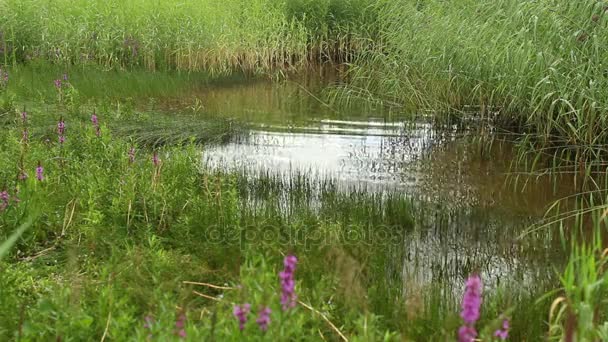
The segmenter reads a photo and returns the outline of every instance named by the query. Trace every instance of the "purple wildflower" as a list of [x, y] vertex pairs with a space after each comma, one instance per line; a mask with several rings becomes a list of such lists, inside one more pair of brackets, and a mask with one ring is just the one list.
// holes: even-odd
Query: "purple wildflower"
[[473, 275], [467, 279], [465, 292], [463, 297], [462, 306], [461, 316], [465, 323], [473, 325], [479, 319], [480, 315], [480, 309], [482, 302], [482, 281], [478, 275]]
[[55, 81], [54, 79], [54, 85], [58, 90], [61, 89], [62, 85], [62, 81], [60, 79], [56, 79]]
[[158, 154], [156, 151], [153, 153], [153, 157], [152, 159], [154, 166], [159, 166], [161, 161], [158, 156]]
[[22, 123], [23, 121], [24, 125], [27, 121], [27, 113], [24, 108], [24, 111], [21, 112]]
[[28, 178], [28, 174], [23, 170], [20, 170], [19, 177], [18, 175], [19, 180], [23, 180], [22, 181], [27, 179]]
[[181, 313], [176, 321], [175, 326], [177, 332], [175, 333], [181, 338], [185, 338], [186, 336], [186, 332], [184, 328], [186, 319], [186, 315], [182, 313], [182, 315]]
[[4, 191], [0, 192], [0, 211], [3, 211], [8, 207], [9, 203], [10, 196], [6, 190], [2, 190]]
[[91, 117], [91, 121], [95, 130], [96, 136], [99, 137], [101, 136], [101, 127], [100, 129], [98, 118], [95, 112], [96, 111], [94, 111]]
[[152, 327], [154, 322], [153, 317], [148, 315], [144, 319], [145, 323], [144, 324], [144, 329], [149, 330], [150, 332], [148, 335], [148, 340], [152, 339], [153, 335], [151, 333]]
[[261, 331], [267, 331], [268, 327], [268, 326], [271, 322], [270, 316], [271, 312], [272, 312], [270, 308], [266, 306], [261, 310], [260, 310], [258, 318], [256, 322], [259, 326]]
[[43, 181], [44, 180], [44, 176], [43, 174], [44, 170], [40, 162], [39, 162], [37, 167], [36, 170], [36, 177], [39, 181]]
[[481, 279], [478, 275], [472, 275], [467, 279], [465, 291], [462, 302], [462, 310], [460, 314], [465, 324], [458, 330], [459, 342], [470, 342], [474, 340], [477, 335], [477, 332], [474, 327], [476, 322], [480, 316], [480, 310], [482, 302], [482, 287], [483, 287]]
[[249, 314], [251, 305], [247, 303], [240, 305], [235, 305], [233, 309], [233, 313], [236, 318], [238, 319], [239, 323], [239, 329], [242, 331], [244, 328], [247, 321], [247, 315]]
[[459, 342], [473, 342], [477, 336], [477, 332], [474, 327], [466, 326], [467, 325], [460, 327], [459, 331], [458, 332]]
[[501, 340], [505, 340], [508, 338], [508, 334], [510, 327], [509, 320], [504, 318], [502, 328], [495, 331], [494, 336], [500, 339]]
[[59, 143], [62, 144], [65, 142], [65, 136], [61, 135], [59, 137]]
[[291, 308], [295, 307], [297, 296], [295, 293], [295, 282], [294, 275], [296, 267], [297, 262], [297, 258], [293, 255], [289, 255], [284, 258], [284, 270], [279, 273], [279, 277], [281, 281], [281, 287], [282, 291], [281, 298], [281, 302], [283, 310], [285, 311]]
[[135, 161], [135, 154], [136, 152], [134, 147], [131, 147], [129, 150], [128, 154], [129, 156], [129, 161], [130, 163], [134, 163]]
[[59, 135], [63, 135], [65, 132], [65, 121], [64, 123], [63, 118], [60, 118], [60, 120], [57, 125], [57, 130]]
[[153, 324], [153, 318], [150, 316], [146, 316], [144, 319], [144, 328], [147, 329], [151, 329]]
[[64, 73], [63, 76], [63, 81], [68, 81], [68, 77], [67, 73]]

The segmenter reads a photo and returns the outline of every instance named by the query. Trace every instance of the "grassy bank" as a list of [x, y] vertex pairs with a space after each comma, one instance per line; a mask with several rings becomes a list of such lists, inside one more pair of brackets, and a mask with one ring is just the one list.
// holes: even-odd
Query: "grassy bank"
[[[128, 106], [125, 99], [88, 86], [94, 84], [128, 83], [133, 74], [95, 73], [70, 75], [56, 88], [52, 79], [28, 89], [21, 81], [2, 92], [0, 151], [2, 190], [9, 195], [0, 215], [0, 241], [6, 241], [21, 225], [30, 223], [0, 264], [1, 339], [34, 340], [60, 338], [80, 340], [89, 338], [136, 339], [179, 339], [182, 324], [189, 339], [211, 337], [240, 340], [238, 325], [231, 312], [234, 304], [252, 303], [252, 316], [266, 305], [273, 311], [271, 328], [263, 334], [251, 319], [244, 333], [259, 339], [288, 339], [296, 336], [321, 334], [327, 338], [339, 338], [337, 333], [317, 311], [338, 327], [339, 332], [354, 340], [400, 339], [451, 338], [461, 322], [457, 316], [460, 288], [436, 283], [414, 289], [403, 287], [404, 238], [414, 229], [412, 201], [403, 194], [343, 193], [332, 179], [320, 180], [299, 174], [277, 176], [272, 173], [217, 173], [201, 168], [200, 147], [187, 140], [177, 143], [153, 143], [167, 135], [214, 137], [213, 131], [201, 131], [206, 123], [176, 126], [177, 116], [169, 118], [147, 106]], [[493, 320], [512, 306], [520, 314], [512, 319], [512, 336], [541, 336], [548, 303], [528, 308], [527, 302], [544, 291], [519, 288], [506, 281], [485, 298], [483, 325], [493, 326]], [[299, 257], [296, 289], [302, 303], [293, 311], [284, 312], [279, 303], [278, 278], [282, 257], [291, 252]], [[129, 97], [153, 96], [156, 85], [148, 88], [133, 87]], [[16, 80], [28, 80], [26, 69], [12, 74]], [[58, 123], [63, 120], [65, 141], [61, 144]], [[183, 281], [218, 285], [226, 288], [192, 284]], [[449, 220], [450, 212], [434, 220]], [[24, 120], [21, 104], [28, 103]], [[136, 125], [144, 128], [137, 132], [128, 130]], [[91, 121], [95, 109], [98, 127]], [[38, 179], [38, 166], [42, 167], [42, 181]], [[74, 94], [89, 94], [76, 101]], [[220, 128], [219, 135], [231, 134]], [[163, 129], [150, 129], [150, 123]]]
[[125, 68], [140, 67], [149, 70], [170, 70], [205, 71], [213, 73], [228, 73], [232, 71], [261, 72], [298, 68], [325, 61], [349, 61], [353, 52], [365, 44], [372, 29], [374, 14], [369, 6], [370, 0], [299, 0], [277, 1], [259, 0], [251, 1], [231, 0], [218, 3], [214, 1], [91, 1], [69, 0], [46, 2], [1, 0], [0, 11], [4, 14], [0, 20], [0, 59], [7, 65], [42, 59], [63, 65], [97, 64], [109, 68]]
[[549, 158], [556, 169], [575, 164], [568, 171], [584, 172], [603, 168], [601, 163], [607, 156], [604, 145], [607, 141], [608, 77], [604, 62], [608, 56], [606, 28], [608, 24], [605, 2], [592, 0], [580, 1], [460, 1], [456, 2], [399, 0], [379, 3], [381, 34], [377, 47], [360, 56], [351, 72], [351, 84], [341, 91], [342, 98], [357, 98], [420, 111], [449, 112], [455, 117], [479, 116], [489, 120], [499, 128], [528, 134], [520, 140], [527, 150]]

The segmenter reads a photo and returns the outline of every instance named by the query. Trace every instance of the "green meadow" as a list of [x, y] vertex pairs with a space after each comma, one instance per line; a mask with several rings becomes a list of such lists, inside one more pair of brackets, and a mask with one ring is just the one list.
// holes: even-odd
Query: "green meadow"
[[575, 1], [303, 0], [146, 1], [142, 0], [0, 0], [0, 341], [537, 341], [608, 341], [607, 149], [608, 135], [608, 3], [596, 0]]

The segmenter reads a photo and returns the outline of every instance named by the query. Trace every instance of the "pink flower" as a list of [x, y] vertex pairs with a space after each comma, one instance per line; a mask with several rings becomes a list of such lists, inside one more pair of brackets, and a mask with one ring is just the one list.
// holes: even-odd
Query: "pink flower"
[[186, 319], [186, 315], [182, 313], [178, 318], [176, 321], [175, 325], [177, 333], [176, 331], [176, 334], [181, 338], [185, 338], [186, 336], [186, 332], [184, 328]]
[[37, 168], [36, 169], [36, 177], [39, 181], [43, 181], [44, 180], [44, 176], [43, 174], [44, 170], [39, 161]]
[[10, 197], [7, 191], [6, 190], [2, 190], [4, 191], [0, 192], [0, 212], [5, 210], [8, 207], [9, 203]]
[[502, 340], [506, 340], [508, 338], [508, 334], [510, 326], [509, 321], [508, 319], [504, 319], [503, 322], [502, 329], [499, 329], [495, 331], [494, 336]]
[[483, 287], [481, 279], [478, 275], [472, 275], [467, 279], [466, 284], [465, 291], [462, 302], [462, 310], [460, 314], [465, 324], [458, 330], [459, 342], [471, 342], [476, 338], [477, 332], [475, 329], [475, 324], [480, 316], [480, 310], [482, 302], [482, 293]]
[[266, 306], [261, 310], [260, 310], [258, 318], [256, 321], [260, 328], [260, 330], [265, 331], [268, 329], [268, 325], [269, 325], [271, 321], [270, 316], [271, 312], [272, 312], [270, 308]]
[[233, 313], [239, 322], [239, 328], [241, 331], [244, 330], [245, 325], [247, 321], [247, 315], [248, 315], [250, 311], [251, 305], [247, 303], [240, 305], [235, 305], [233, 309]]
[[293, 308], [296, 304], [297, 296], [295, 293], [295, 282], [294, 275], [296, 267], [297, 262], [297, 258], [292, 255], [287, 255], [284, 260], [284, 270], [279, 273], [279, 277], [281, 281], [281, 289], [282, 291], [280, 300], [284, 311], [288, 310], [289, 308]]
[[462, 306], [461, 316], [465, 323], [469, 324], [473, 324], [479, 319], [480, 315], [480, 310], [482, 302], [482, 283], [480, 278], [478, 275], [474, 275], [469, 277], [466, 283], [465, 293], [463, 297]]
[[65, 132], [65, 123], [61, 117], [60, 120], [57, 125], [57, 130], [59, 135], [63, 135]]
[[467, 326], [465, 325], [460, 328], [458, 332], [459, 342], [473, 342], [474, 340], [477, 336], [477, 332], [474, 327]]

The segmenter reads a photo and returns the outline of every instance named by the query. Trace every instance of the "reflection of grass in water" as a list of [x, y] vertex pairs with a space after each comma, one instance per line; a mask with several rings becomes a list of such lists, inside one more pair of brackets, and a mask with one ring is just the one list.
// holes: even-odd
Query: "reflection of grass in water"
[[[296, 225], [310, 236], [320, 232], [333, 235], [332, 244], [327, 246], [311, 244], [310, 257], [319, 269], [312, 272], [322, 272], [329, 265], [338, 282], [338, 290], [344, 291], [345, 297], [338, 297], [346, 306], [369, 310], [383, 316], [382, 322], [393, 329], [397, 329], [414, 340], [425, 339], [440, 339], [453, 334], [461, 322], [455, 315], [459, 310], [461, 280], [477, 265], [485, 265], [484, 260], [492, 255], [472, 255], [460, 265], [426, 265], [424, 260], [410, 262], [418, 267], [447, 267], [455, 270], [421, 270], [440, 276], [428, 284], [422, 284], [403, 279], [403, 261], [408, 252], [404, 247], [403, 240], [414, 237], [414, 220], [431, 220], [417, 215], [437, 215], [438, 222], [444, 222], [457, 213], [442, 213], [440, 208], [424, 208], [423, 204], [415, 203], [404, 194], [372, 194], [361, 191], [349, 192], [339, 188], [336, 182], [329, 178], [319, 179], [295, 172], [287, 175], [278, 175], [268, 171], [247, 172], [242, 170], [236, 181], [240, 190], [241, 208], [251, 227], [255, 227], [255, 222], [264, 222], [265, 229], [288, 224]], [[544, 321], [548, 308], [548, 303], [532, 305], [533, 300], [554, 284], [545, 276], [541, 282], [524, 286], [511, 279], [503, 277], [485, 297], [482, 326], [497, 317], [509, 307], [514, 306], [512, 337], [539, 337], [544, 335]], [[353, 230], [366, 231], [366, 227], [372, 230], [371, 237], [385, 236], [386, 240], [358, 241], [343, 241], [334, 234]], [[525, 263], [528, 258], [533, 262], [537, 256], [526, 251], [517, 262]], [[534, 267], [547, 264], [531, 262]], [[440, 230], [425, 234], [435, 234], [442, 235]], [[386, 228], [387, 235], [381, 234], [382, 228]], [[509, 236], [509, 232], [501, 232], [504, 236]], [[459, 221], [463, 226], [467, 221]]]
[[[98, 101], [109, 99], [125, 99], [132, 98], [140, 100], [147, 100], [151, 98], [161, 99], [179, 96], [190, 90], [199, 88], [215, 80], [208, 73], [200, 72], [187, 73], [173, 72], [151, 72], [138, 70], [124, 71], [109, 71], [94, 65], [79, 68], [74, 66], [64, 67], [42, 62], [38, 64], [22, 65], [10, 69], [10, 78], [8, 91], [20, 97], [35, 100], [41, 99], [50, 102], [56, 98], [56, 91], [53, 86], [53, 81], [62, 77], [64, 73], [68, 73], [69, 81], [78, 91], [78, 95], [84, 100], [94, 99]], [[228, 79], [235, 79], [239, 76], [233, 76]]]
[[130, 121], [118, 124], [113, 129], [117, 134], [128, 137], [138, 144], [149, 146], [156, 146], [181, 144], [190, 142], [210, 144], [225, 143], [232, 139], [235, 135], [244, 134], [244, 127], [233, 121], [223, 119], [205, 120], [201, 120], [195, 117], [179, 115], [170, 116], [161, 114], [156, 114], [153, 119], [149, 118], [144, 120]]

